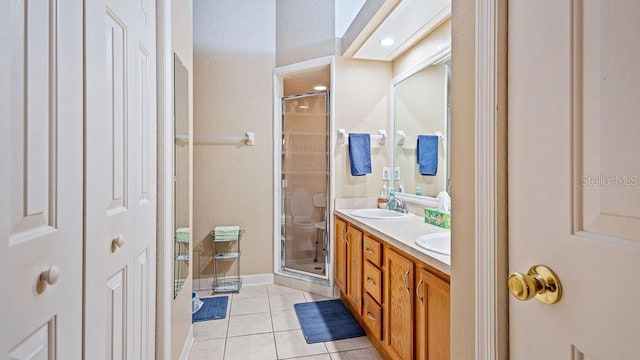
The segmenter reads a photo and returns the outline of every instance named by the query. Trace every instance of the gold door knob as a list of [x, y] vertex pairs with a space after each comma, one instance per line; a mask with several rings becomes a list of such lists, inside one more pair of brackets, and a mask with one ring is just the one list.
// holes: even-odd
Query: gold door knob
[[542, 302], [546, 304], [552, 304], [556, 303], [560, 300], [562, 293], [561, 284], [559, 279], [553, 271], [544, 265], [535, 265], [529, 269], [527, 274], [515, 272], [509, 275], [508, 280], [508, 286], [511, 294], [521, 301], [526, 301], [535, 297]]

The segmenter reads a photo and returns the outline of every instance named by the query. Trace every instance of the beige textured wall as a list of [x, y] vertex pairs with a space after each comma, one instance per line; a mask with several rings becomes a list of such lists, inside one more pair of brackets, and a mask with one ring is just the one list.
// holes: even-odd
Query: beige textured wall
[[250, 130], [255, 133], [256, 146], [216, 145], [195, 145], [194, 150], [194, 277], [199, 278], [213, 278], [212, 245], [208, 234], [214, 225], [239, 225], [247, 230], [242, 240], [241, 274], [271, 273], [273, 268], [273, 250], [272, 221], [273, 217], [272, 72], [275, 65], [275, 1], [253, 0], [236, 1], [232, 0], [195, 0], [194, 5], [194, 136], [225, 135], [239, 136]]
[[[174, 52], [178, 55], [186, 69], [189, 71], [189, 110], [189, 132], [192, 133], [193, 125], [193, 81], [194, 77], [193, 66], [193, 10], [193, 5], [192, 0], [172, 0], [172, 47]], [[182, 289], [173, 301], [171, 309], [172, 317], [172, 334], [171, 359], [178, 359], [192, 324], [191, 319], [191, 296], [193, 273], [193, 262], [190, 263], [191, 268]], [[191, 213], [189, 217], [189, 225], [193, 234], [193, 217]], [[193, 205], [193, 192], [190, 190], [189, 199], [189, 203]], [[193, 166], [189, 169], [191, 180], [192, 178]], [[192, 159], [193, 154], [191, 150], [189, 156]], [[193, 236], [190, 247], [192, 251], [193, 240]], [[189, 162], [193, 164], [193, 160]]]
[[[389, 113], [389, 84], [391, 80], [391, 64], [386, 62], [347, 59], [338, 57], [336, 63], [335, 96], [335, 129], [343, 128], [348, 132], [365, 132], [376, 134], [378, 130], [384, 130], [389, 133], [388, 121]], [[348, 153], [348, 146], [343, 146], [339, 143], [335, 144], [335, 197], [372, 197], [377, 196], [382, 186], [382, 168], [389, 164], [389, 142], [382, 146], [372, 139], [371, 155], [372, 159], [372, 174], [357, 177], [351, 176]]]
[[475, 167], [474, 163], [475, 151], [475, 115], [474, 111], [475, 101], [474, 91], [475, 83], [475, 0], [459, 0], [452, 3], [452, 51], [451, 98], [452, 106], [451, 143], [452, 147], [451, 172], [451, 189], [453, 225], [451, 230], [452, 238], [451, 287], [451, 360], [470, 360], [475, 358], [475, 242], [475, 192], [474, 188], [475, 178]]
[[335, 12], [334, 1], [320, 0], [276, 0], [276, 46], [277, 50], [276, 59], [277, 66], [282, 66], [311, 59], [335, 54]]
[[[343, 128], [350, 132], [367, 132], [375, 134], [381, 129], [388, 131], [388, 116], [389, 110], [388, 89], [391, 78], [391, 64], [384, 62], [348, 59], [336, 55], [335, 74], [335, 93], [331, 95], [335, 101], [335, 129]], [[296, 0], [276, 0], [277, 14], [277, 67], [329, 55], [335, 55], [335, 6], [333, 1], [319, 0], [302, 1]], [[388, 144], [381, 147], [375, 142], [372, 147], [372, 174], [353, 178], [350, 174], [347, 147], [335, 143], [335, 174], [335, 197], [372, 197], [378, 194], [382, 185], [382, 167], [388, 164]]]
[[402, 55], [393, 61], [393, 77], [414, 66], [418, 63], [426, 58], [430, 57], [444, 49], [446, 47], [451, 45], [452, 20], [449, 18], [440, 25], [427, 36]]

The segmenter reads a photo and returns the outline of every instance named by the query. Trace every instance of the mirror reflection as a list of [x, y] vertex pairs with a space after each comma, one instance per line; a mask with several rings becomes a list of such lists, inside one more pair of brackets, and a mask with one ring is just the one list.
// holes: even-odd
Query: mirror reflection
[[392, 166], [400, 169], [400, 176], [399, 183], [406, 193], [432, 197], [436, 197], [441, 191], [448, 191], [448, 187], [450, 178], [449, 173], [448, 144], [450, 104], [449, 99], [450, 55], [448, 54], [435, 62], [419, 70], [406, 78], [395, 81], [394, 92], [394, 132]]
[[175, 231], [174, 254], [174, 298], [177, 296], [189, 274], [189, 263], [190, 259], [189, 252], [190, 233], [189, 228], [189, 73], [175, 53], [174, 56], [174, 131], [175, 135], [174, 150], [174, 227]]

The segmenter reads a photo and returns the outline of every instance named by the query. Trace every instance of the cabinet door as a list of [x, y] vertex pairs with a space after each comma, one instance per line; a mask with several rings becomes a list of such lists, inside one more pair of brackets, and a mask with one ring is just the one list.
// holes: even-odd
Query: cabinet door
[[430, 273], [424, 269], [420, 269], [418, 276], [415, 293], [416, 299], [416, 359], [421, 360], [450, 360], [450, 285], [446, 282]]
[[348, 256], [347, 275], [347, 297], [354, 309], [360, 313], [362, 305], [362, 254], [363, 232], [351, 226], [348, 226], [347, 233]]
[[392, 250], [385, 249], [385, 285], [384, 328], [385, 333], [384, 342], [387, 352], [394, 359], [401, 360], [406, 360], [413, 359], [413, 334], [414, 324], [413, 291], [414, 277], [413, 262], [405, 258]]
[[335, 218], [335, 249], [336, 253], [335, 258], [335, 283], [343, 294], [346, 294], [347, 288], [347, 253], [346, 230], [346, 223], [342, 220], [338, 218]]

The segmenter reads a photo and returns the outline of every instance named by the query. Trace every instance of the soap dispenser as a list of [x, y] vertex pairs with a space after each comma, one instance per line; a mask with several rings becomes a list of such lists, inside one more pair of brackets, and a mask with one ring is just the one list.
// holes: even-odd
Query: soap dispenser
[[383, 185], [381, 189], [380, 193], [378, 197], [378, 208], [379, 208], [383, 209], [387, 207], [388, 202], [387, 193], [387, 188], [386, 183], [383, 182]]
[[389, 189], [389, 197], [388, 202], [387, 209], [391, 210], [395, 210], [395, 190], [393, 186], [392, 185]]

